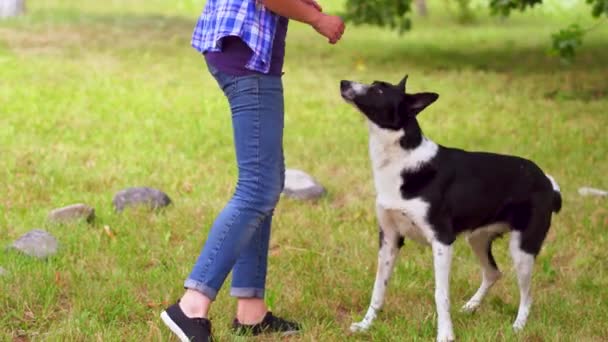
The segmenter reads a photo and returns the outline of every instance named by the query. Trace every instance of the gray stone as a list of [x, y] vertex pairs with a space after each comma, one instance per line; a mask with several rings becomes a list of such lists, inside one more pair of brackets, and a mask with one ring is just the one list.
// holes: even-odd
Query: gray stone
[[56, 209], [50, 212], [48, 216], [48, 220], [55, 223], [66, 223], [81, 220], [85, 220], [90, 223], [94, 220], [95, 214], [95, 210], [91, 207], [84, 204], [74, 204], [66, 207]]
[[587, 187], [582, 187], [578, 189], [579, 194], [582, 196], [590, 196], [607, 197], [608, 195], [608, 191], [595, 188]]
[[314, 178], [301, 170], [293, 169], [287, 169], [285, 172], [285, 184], [283, 192], [285, 196], [300, 200], [313, 200], [318, 199], [325, 195], [326, 191], [324, 187], [317, 182]]
[[56, 253], [58, 249], [58, 242], [51, 234], [43, 230], [35, 229], [26, 233], [16, 240], [12, 245], [12, 247], [28, 255], [39, 258], [45, 258]]
[[4, 276], [8, 274], [8, 273], [4, 268], [0, 267], [0, 276]]
[[7, 18], [17, 16], [23, 14], [25, 11], [25, 0], [0, 0], [0, 18]]
[[116, 211], [120, 212], [128, 207], [144, 205], [152, 209], [157, 209], [165, 207], [172, 203], [172, 202], [168, 195], [161, 191], [156, 189], [145, 187], [132, 187], [120, 191], [114, 196], [113, 203]]

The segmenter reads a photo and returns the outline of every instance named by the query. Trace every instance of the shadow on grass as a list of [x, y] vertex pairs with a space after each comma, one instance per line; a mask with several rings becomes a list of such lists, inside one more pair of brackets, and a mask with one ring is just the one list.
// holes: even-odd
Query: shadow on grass
[[[491, 37], [459, 45], [442, 41], [427, 41], [416, 37], [414, 30], [411, 36], [403, 40], [403, 44], [391, 44], [375, 39], [373, 32], [356, 40], [357, 46], [347, 45], [348, 49], [338, 50], [332, 58], [362, 58], [370, 68], [383, 68], [390, 67], [391, 63], [406, 63], [434, 71], [466, 69], [501, 73], [522, 72], [529, 74], [553, 74], [564, 71], [603, 73], [608, 77], [608, 69], [605, 62], [608, 58], [605, 37], [596, 35], [595, 39], [586, 41], [578, 53], [576, 61], [570, 65], [566, 65], [560, 61], [558, 57], [549, 55], [549, 36], [546, 40], [540, 39], [538, 45], [526, 43], [524, 39], [516, 42], [511, 35], [503, 41], [497, 41]], [[190, 17], [127, 13], [119, 14], [86, 13], [73, 9], [51, 10], [37, 11], [27, 16], [9, 21], [8, 27], [19, 29], [43, 29], [52, 33], [55, 28], [67, 28], [85, 36], [79, 43], [95, 47], [114, 48], [142, 48], [151, 46], [162, 51], [163, 44], [168, 48], [188, 46], [198, 13]], [[325, 60], [327, 56], [320, 45], [318, 51], [314, 48], [302, 45], [308, 43], [295, 41], [289, 44], [298, 45], [304, 48], [299, 50], [306, 54], [318, 54], [319, 59]], [[446, 32], [458, 37], [459, 33], [446, 28]], [[366, 49], [359, 49], [362, 44]]]
[[481, 46], [468, 46], [460, 48], [446, 48], [438, 45], [420, 44], [393, 47], [385, 51], [387, 57], [377, 59], [377, 63], [381, 65], [392, 60], [406, 60], [418, 66], [438, 70], [470, 69], [503, 73], [516, 71], [537, 74], [552, 74], [558, 71], [564, 71], [605, 72], [608, 76], [608, 70], [605, 62], [608, 58], [608, 51], [605, 44], [595, 41], [585, 44], [578, 53], [577, 59], [570, 65], [566, 65], [556, 56], [549, 55], [548, 46], [518, 46], [505, 44], [501, 46], [495, 46], [488, 48]]

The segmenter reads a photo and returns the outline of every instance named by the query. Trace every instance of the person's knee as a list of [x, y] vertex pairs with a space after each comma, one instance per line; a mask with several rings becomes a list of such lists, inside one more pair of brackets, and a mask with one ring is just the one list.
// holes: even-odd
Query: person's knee
[[255, 180], [239, 180], [235, 194], [235, 198], [244, 204], [263, 214], [267, 214], [273, 211], [279, 201], [284, 185], [284, 178], [279, 176], [275, 177], [261, 177]]
[[281, 194], [283, 190], [284, 182], [283, 177], [279, 176], [266, 181], [261, 184], [260, 191], [260, 203], [263, 210], [268, 213], [272, 211], [276, 206], [280, 198]]

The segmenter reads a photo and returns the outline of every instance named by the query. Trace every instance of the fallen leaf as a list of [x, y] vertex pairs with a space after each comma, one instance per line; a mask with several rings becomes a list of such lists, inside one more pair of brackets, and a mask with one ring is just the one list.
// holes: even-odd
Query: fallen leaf
[[108, 225], [104, 225], [104, 231], [107, 236], [113, 239], [115, 238], [115, 235], [111, 229]]
[[186, 193], [191, 193], [193, 190], [193, 186], [189, 181], [188, 183], [187, 181], [182, 184], [182, 190]]
[[279, 245], [274, 245], [270, 247], [270, 255], [273, 256], [277, 256], [281, 254], [281, 251]]
[[24, 315], [26, 319], [30, 320], [34, 320], [35, 318], [35, 316], [33, 312], [29, 310], [28, 310], [24, 312]]
[[363, 60], [362, 59], [358, 59], [355, 64], [355, 69], [358, 71], [365, 71], [367, 69], [365, 64]]
[[166, 307], [170, 305], [170, 302], [167, 300], [162, 300], [160, 303], [152, 301], [148, 301], [146, 304], [147, 307], [150, 308]]

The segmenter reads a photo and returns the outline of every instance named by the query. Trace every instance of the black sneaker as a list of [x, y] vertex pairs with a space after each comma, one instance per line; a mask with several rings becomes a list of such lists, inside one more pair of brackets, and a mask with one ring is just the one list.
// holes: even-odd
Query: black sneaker
[[238, 335], [258, 335], [264, 333], [279, 333], [284, 336], [293, 335], [299, 333], [301, 329], [300, 325], [298, 323], [285, 320], [275, 316], [269, 311], [261, 322], [254, 325], [249, 325], [241, 324], [235, 317], [232, 327], [233, 331]]
[[211, 323], [208, 319], [202, 318], [190, 318], [185, 315], [177, 303], [169, 307], [161, 313], [160, 317], [167, 327], [179, 338], [181, 342], [212, 342], [213, 338], [211, 334]]

